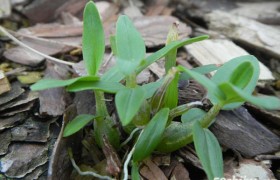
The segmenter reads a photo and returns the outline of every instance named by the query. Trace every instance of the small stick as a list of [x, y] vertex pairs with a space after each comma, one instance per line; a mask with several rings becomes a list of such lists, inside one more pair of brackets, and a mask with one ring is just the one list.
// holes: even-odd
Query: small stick
[[4, 27], [0, 26], [0, 31], [5, 35], [15, 42], [19, 45], [35, 53], [40, 55], [48, 60], [50, 60], [57, 63], [68, 65], [72, 66], [76, 64], [74, 63], [68, 62], [52, 57], [42, 53], [34, 49], [20, 41], [11, 34], [6, 30], [5, 29]]

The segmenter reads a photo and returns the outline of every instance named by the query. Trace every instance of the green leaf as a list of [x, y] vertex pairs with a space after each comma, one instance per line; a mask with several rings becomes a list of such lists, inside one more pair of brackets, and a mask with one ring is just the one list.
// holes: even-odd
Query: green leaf
[[[207, 74], [218, 69], [219, 67], [215, 64], [210, 64], [208, 65], [201, 66], [191, 69], [191, 70], [201, 74]], [[189, 80], [191, 78], [187, 73], [183, 72], [180, 75], [180, 81], [185, 80]]]
[[111, 68], [106, 72], [102, 75], [101, 80], [103, 81], [118, 82], [122, 80], [125, 76], [124, 75], [119, 69], [117, 66], [114, 66]]
[[117, 111], [123, 126], [125, 126], [129, 124], [132, 120], [135, 115], [136, 115], [142, 104], [145, 99], [146, 93], [144, 89], [140, 87], [135, 87], [137, 88], [124, 88], [117, 92], [115, 99], [115, 100]]
[[124, 73], [125, 75], [129, 75], [136, 71], [136, 67], [140, 64], [141, 60], [145, 58], [146, 50], [144, 41], [141, 36], [139, 32], [136, 29], [131, 21], [127, 16], [123, 15], [121, 16], [120, 16], [117, 22], [116, 29], [116, 36], [117, 58], [117, 64], [123, 74]]
[[82, 76], [84, 77], [80, 77], [67, 80], [63, 80], [47, 79], [43, 79], [39, 81], [35, 84], [30, 87], [32, 91], [37, 91], [47, 89], [61, 87], [68, 86], [76, 82], [81, 82], [79, 81], [87, 82], [85, 81], [94, 82], [99, 80], [99, 77], [95, 76]]
[[[206, 35], [202, 35], [204, 36], [200, 36], [193, 38], [187, 39], [180, 41], [173, 42], [164, 47], [146, 58], [137, 69], [137, 74], [138, 74], [145, 69], [154, 62], [158, 60], [163, 57], [172, 50], [190, 44], [207, 39], [210, 37]], [[100, 79], [107, 81], [114, 81], [118, 82], [122, 80], [125, 76], [125, 75], [121, 73], [121, 72], [116, 65], [110, 69], [110, 70], [103, 74], [102, 78]]]
[[208, 35], [202, 35], [197, 37], [186, 39], [185, 40], [172, 42], [161, 49], [157, 51], [149, 56], [144, 60], [139, 68], [137, 68], [137, 73], [139, 73], [151, 64], [156, 61], [165, 56], [171, 51], [180, 47], [197, 42], [210, 38], [209, 37]]
[[94, 122], [94, 134], [96, 142], [98, 145], [98, 146], [102, 148], [103, 142], [103, 136], [106, 136], [108, 139], [111, 145], [113, 145], [117, 150], [120, 146], [120, 135], [116, 125], [114, 121], [111, 117], [107, 116], [109, 117], [96, 118]]
[[156, 91], [161, 85], [163, 81], [163, 78], [159, 80], [158, 81], [149, 83], [147, 84], [142, 85], [142, 88], [145, 89], [146, 93], [146, 95], [145, 99], [147, 99], [151, 98]]
[[225, 99], [223, 92], [218, 88], [217, 84], [216, 84], [209, 79], [207, 78], [203, 75], [194, 71], [188, 69], [182, 66], [178, 66], [178, 69], [185, 72], [186, 73], [197, 81], [207, 89], [209, 94], [212, 95], [213, 99], [215, 98], [215, 101], [213, 102], [218, 103], [224, 101], [224, 97]]
[[207, 129], [204, 129], [201, 127], [199, 122], [196, 122], [193, 127], [193, 138], [195, 147], [197, 154], [206, 173], [209, 180], [211, 179], [211, 180], [215, 178], [222, 178], [223, 176], [223, 165], [222, 152], [219, 144], [217, 140], [213, 134]]
[[86, 114], [83, 114], [76, 116], [73, 120], [68, 123], [65, 128], [63, 133], [63, 137], [66, 137], [71, 135], [77, 132], [87, 125], [90, 122], [97, 117], [94, 117], [96, 116]]
[[242, 89], [246, 87], [251, 80], [254, 70], [252, 64], [249, 62], [245, 62], [237, 66], [233, 72], [230, 77], [230, 81], [229, 82], [233, 84], [233, 85], [238, 87]]
[[183, 114], [182, 114], [181, 118], [181, 122], [184, 124], [192, 124], [194, 122], [201, 120], [206, 114], [206, 112], [201, 109], [197, 108], [193, 108], [191, 109], [185, 113]]
[[[268, 96], [257, 97], [253, 96], [247, 92], [237, 87], [236, 87], [229, 83], [223, 83], [219, 85], [219, 88], [227, 95], [231, 97], [235, 97], [236, 101], [240, 100], [240, 101], [244, 100], [243, 101], [241, 104], [246, 101], [251, 103], [257, 106], [265, 109], [274, 110], [279, 110], [280, 108], [280, 99], [276, 97]], [[228, 102], [230, 103], [234, 100], [230, 101]]]
[[115, 93], [119, 91], [124, 88], [126, 87], [121, 84], [122, 83], [114, 82], [96, 81], [97, 82], [83, 81], [79, 81], [72, 84], [67, 87], [67, 91], [72, 92], [74, 92], [86, 90], [100, 90], [109, 93]]
[[149, 156], [156, 147], [160, 141], [166, 125], [168, 119], [169, 113], [169, 109], [167, 108], [163, 108], [156, 114], [144, 129], [143, 132], [140, 136], [135, 145], [135, 150], [133, 156], [133, 161], [138, 162], [144, 159]]
[[[256, 87], [259, 76], [260, 71], [259, 64], [258, 60], [253, 56], [249, 55], [244, 55], [246, 56], [241, 56], [233, 59], [229, 61], [219, 68], [212, 78], [210, 79], [217, 84], [223, 83], [224, 82], [228, 82], [239, 83], [239, 86], [245, 91], [249, 94], [251, 94], [255, 88]], [[225, 110], [233, 109], [237, 107], [238, 107], [243, 103], [235, 103], [231, 104], [228, 104], [221, 109]], [[213, 94], [209, 94], [209, 98], [213, 104], [218, 102], [216, 98], [215, 98]], [[247, 65], [249, 66], [248, 70], [246, 66]], [[243, 70], [246, 70], [243, 75]], [[250, 64], [251, 66], [248, 65]], [[242, 78], [241, 76], [242, 73]]]
[[192, 142], [193, 141], [192, 136], [192, 130], [190, 125], [172, 121], [170, 125], [166, 128], [163, 134], [160, 142], [156, 148], [158, 151], [166, 153], [175, 151], [176, 150], [187, 145], [187, 144]]
[[164, 107], [169, 107], [167, 108], [172, 109], [176, 107], [178, 103], [178, 95], [179, 91], [178, 90], [179, 74], [177, 73], [174, 78], [171, 82], [167, 88], [167, 89], [164, 95], [163, 101]]
[[116, 38], [114, 35], [111, 35], [110, 38], [110, 42], [111, 48], [113, 55], [117, 56], [115, 55], [117, 55], [117, 51]]
[[105, 50], [105, 37], [103, 28], [99, 13], [95, 5], [92, 1], [91, 1], [86, 4], [84, 11], [83, 18], [84, 16], [83, 27], [82, 44], [83, 52], [83, 56], [85, 63], [86, 68], [89, 75], [95, 75], [97, 74], [103, 59], [104, 54]]

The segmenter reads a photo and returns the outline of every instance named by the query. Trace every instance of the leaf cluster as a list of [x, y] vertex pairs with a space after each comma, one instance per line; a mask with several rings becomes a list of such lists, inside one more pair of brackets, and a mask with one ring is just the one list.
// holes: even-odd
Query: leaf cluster
[[[99, 70], [102, 63], [105, 47], [105, 41], [104, 32], [100, 16], [94, 3], [90, 1], [86, 6], [84, 12], [83, 51], [83, 57], [88, 75], [68, 80], [59, 80], [43, 79], [32, 86], [31, 90], [40, 90], [59, 87], [64, 87], [71, 92], [86, 90], [92, 90], [98, 103], [96, 115], [79, 115], [68, 124], [64, 130], [64, 137], [72, 135], [91, 122], [94, 122], [94, 132], [97, 144], [102, 148], [102, 137], [106, 135], [110, 143], [119, 150], [120, 137], [113, 120], [107, 112], [107, 108], [104, 99], [104, 93], [110, 93], [115, 95], [115, 105], [121, 125], [129, 133], [136, 128], [141, 128], [142, 132], [135, 139], [132, 163], [132, 175], [136, 177], [139, 163], [150, 155], [153, 151], [170, 152], [180, 148], [194, 141], [195, 148], [209, 179], [216, 177], [223, 177], [223, 166], [221, 149], [215, 136], [207, 129], [214, 121], [220, 110], [229, 110], [239, 107], [245, 102], [249, 102], [257, 106], [268, 109], [280, 109], [280, 99], [273, 97], [258, 97], [251, 95], [257, 83], [260, 71], [258, 61], [255, 57], [250, 55], [234, 58], [219, 68], [213, 64], [192, 69], [188, 69], [182, 66], [176, 66], [176, 54], [179, 47], [209, 38], [206, 35], [179, 41], [173, 26], [166, 46], [147, 57], [145, 44], [143, 39], [129, 18], [123, 15], [118, 18], [116, 25], [116, 33], [110, 37], [111, 49], [117, 61], [116, 65], [102, 75], [99, 75]], [[191, 77], [205, 87], [208, 92], [208, 99], [212, 102], [213, 106], [208, 112], [196, 107], [191, 103], [178, 106], [178, 81], [188, 81]], [[142, 85], [136, 83], [137, 75], [151, 64], [161, 58], [165, 58], [166, 75], [157, 81]], [[207, 78], [204, 74], [217, 70], [212, 78]], [[172, 121], [176, 117], [181, 117], [181, 122]]]

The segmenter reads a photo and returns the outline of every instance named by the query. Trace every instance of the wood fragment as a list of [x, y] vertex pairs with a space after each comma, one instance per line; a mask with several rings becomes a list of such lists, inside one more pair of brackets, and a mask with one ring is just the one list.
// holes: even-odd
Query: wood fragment
[[11, 87], [9, 82], [6, 76], [5, 76], [3, 71], [1, 69], [0, 72], [0, 95], [11, 90]]
[[232, 39], [238, 42], [248, 46], [252, 48], [252, 49], [256, 49], [272, 57], [280, 59], [280, 54], [279, 50], [280, 46], [280, 31], [274, 27], [263, 24], [254, 20], [239, 16], [234, 15], [230, 13], [219, 11], [214, 11], [205, 15], [205, 19], [208, 23], [210, 30], [213, 30], [223, 34]]
[[11, 15], [11, 4], [10, 0], [1, 0], [0, 3], [1, 3], [0, 12], [0, 19], [7, 17]]
[[[225, 39], [212, 39], [210, 40], [206, 40], [199, 42], [186, 46], [185, 47], [186, 49], [189, 53], [199, 65], [216, 64], [223, 64], [228, 61], [234, 58], [244, 55], [248, 55], [249, 53], [229, 40]], [[259, 80], [274, 80], [272, 73], [263, 63], [259, 62], [260, 66], [260, 73]]]
[[[68, 95], [64, 87], [60, 88], [56, 88], [39, 91], [40, 109], [40, 113], [41, 115], [45, 115], [58, 116], [63, 114], [67, 106], [68, 102], [68, 98], [69, 94]], [[68, 73], [67, 68], [49, 63], [48, 62], [47, 67], [47, 68], [45, 72], [45, 78], [58, 79], [64, 79], [68, 78]]]
[[147, 159], [142, 162], [146, 165], [144, 166], [140, 169], [140, 174], [144, 177], [149, 180], [167, 180], [167, 178], [159, 167], [152, 161], [149, 159]]
[[216, 117], [216, 121], [210, 128], [217, 138], [219, 140], [220, 144], [226, 147], [240, 152], [243, 156], [248, 157], [252, 157], [261, 154], [267, 154], [273, 152], [279, 151], [280, 145], [280, 138], [268, 129], [253, 118], [243, 106], [239, 108], [232, 111], [223, 111]]
[[237, 3], [238, 8], [231, 10], [230, 12], [235, 15], [246, 17], [261, 22], [265, 24], [271, 24], [273, 25], [280, 24], [280, 14], [279, 10], [280, 6], [280, 1], [270, 2], [263, 1], [265, 2], [253, 2], [255, 3], [249, 2], [241, 2]]

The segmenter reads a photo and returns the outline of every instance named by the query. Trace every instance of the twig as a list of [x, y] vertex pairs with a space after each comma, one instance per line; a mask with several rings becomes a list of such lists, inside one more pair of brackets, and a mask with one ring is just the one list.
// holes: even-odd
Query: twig
[[131, 133], [129, 137], [122, 143], [121, 143], [120, 147], [122, 147], [128, 143], [133, 137], [135, 133], [139, 130], [141, 129], [139, 128], [135, 128]]
[[68, 62], [52, 57], [42, 53], [34, 49], [20, 41], [11, 34], [6, 30], [5, 29], [4, 27], [0, 26], [0, 31], [5, 35], [15, 42], [19, 45], [39, 55], [47, 59], [48, 60], [50, 60], [57, 63], [68, 65], [72, 66], [76, 64], [74, 63]]
[[72, 150], [70, 149], [68, 149], [68, 151], [70, 158], [72, 164], [75, 169], [79, 174], [83, 176], [87, 176], [87, 175], [95, 177], [100, 179], [113, 180], [111, 177], [107, 176], [103, 176], [91, 171], [81, 171], [79, 167], [77, 165], [73, 157]]

